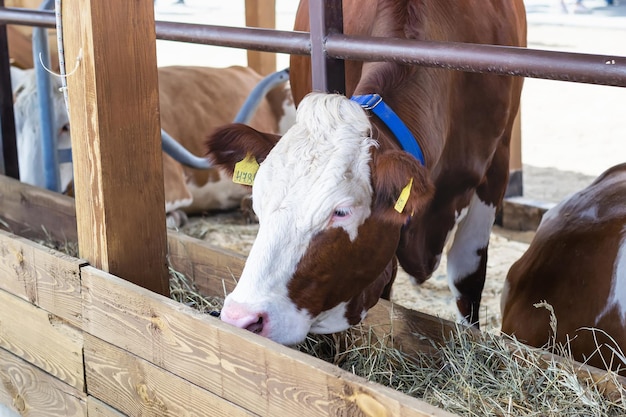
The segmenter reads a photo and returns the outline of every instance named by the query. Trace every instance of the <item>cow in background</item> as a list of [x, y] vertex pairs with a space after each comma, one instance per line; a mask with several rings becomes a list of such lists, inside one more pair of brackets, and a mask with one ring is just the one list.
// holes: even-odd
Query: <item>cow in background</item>
[[[291, 87], [298, 106], [295, 125], [276, 143], [276, 137], [245, 126], [225, 126], [208, 139], [210, 161], [233, 172], [241, 160], [260, 163], [253, 185], [253, 207], [259, 219], [259, 231], [235, 290], [226, 297], [221, 320], [288, 345], [302, 341], [308, 332], [325, 333], [340, 331], [360, 321], [381, 296], [388, 297], [398, 262], [419, 284], [429, 278], [439, 263], [446, 242], [451, 242], [448, 258], [448, 280], [457, 302], [459, 320], [478, 326], [479, 307], [485, 279], [490, 231], [507, 186], [510, 138], [522, 88], [523, 78], [471, 73], [383, 62], [347, 62], [346, 69], [347, 94], [356, 100], [333, 94], [311, 93], [310, 59], [292, 55], [290, 67]], [[526, 19], [523, 0], [463, 1], [415, 0], [343, 0], [344, 32], [349, 35], [504, 45], [522, 47], [526, 45]], [[308, 31], [308, 1], [300, 2], [294, 30]], [[383, 112], [381, 118], [369, 115], [371, 110]], [[393, 119], [392, 127], [381, 120], [386, 118]]]
[[[601, 368], [626, 369], [626, 359], [623, 354], [626, 350], [626, 163], [608, 169], [586, 188], [572, 195], [546, 212], [527, 251], [511, 268], [507, 275], [501, 300], [502, 316], [502, 331], [515, 336], [520, 341], [536, 347], [568, 343], [574, 359]], [[557, 322], [556, 335], [550, 325], [550, 311], [541, 306], [553, 309]]]
[[[251, 91], [263, 78], [251, 68], [235, 66], [224, 68], [182, 66], [160, 67], [158, 71], [161, 127], [189, 151], [198, 156], [205, 155], [204, 142], [207, 135], [218, 126], [232, 122]], [[209, 210], [225, 210], [237, 208], [250, 193], [249, 188], [233, 182], [230, 176], [218, 169], [196, 170], [182, 165], [163, 152], [164, 185], [168, 226], [178, 227], [186, 220], [186, 214], [194, 214]], [[45, 184], [42, 166], [42, 151], [38, 113], [37, 92], [34, 70], [21, 70], [12, 68], [12, 78], [21, 78], [14, 90], [14, 103], [20, 174], [22, 181], [39, 186]], [[289, 88], [284, 85], [271, 90], [258, 106], [249, 125], [278, 134], [292, 123], [294, 109]], [[59, 148], [69, 148], [71, 144], [69, 122], [59, 78], [51, 75], [53, 118], [54, 131]], [[61, 189], [70, 189], [73, 176], [71, 164], [61, 164]]]

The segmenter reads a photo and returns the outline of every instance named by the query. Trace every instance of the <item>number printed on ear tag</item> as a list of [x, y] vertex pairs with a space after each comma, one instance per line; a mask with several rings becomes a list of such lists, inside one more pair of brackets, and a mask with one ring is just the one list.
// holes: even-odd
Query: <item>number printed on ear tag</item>
[[254, 181], [255, 176], [259, 168], [259, 164], [257, 162], [255, 158], [252, 154], [248, 153], [245, 158], [241, 161], [235, 164], [233, 176], [233, 182], [235, 183], [252, 186]]
[[410, 195], [411, 189], [413, 182], [413, 178], [411, 178], [409, 182], [402, 190], [394, 206], [394, 208], [398, 213], [402, 213], [407, 203], [408, 199]]

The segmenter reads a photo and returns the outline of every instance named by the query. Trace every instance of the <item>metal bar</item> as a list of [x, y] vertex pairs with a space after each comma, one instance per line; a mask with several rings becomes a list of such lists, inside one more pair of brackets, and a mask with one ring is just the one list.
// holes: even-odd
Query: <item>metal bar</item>
[[166, 22], [156, 22], [157, 38], [161, 40], [177, 41], [254, 50], [270, 52], [285, 53], [303, 55], [310, 55], [310, 45], [309, 32], [297, 32], [258, 28], [246, 28]]
[[370, 61], [393, 61], [405, 64], [414, 64], [472, 72], [490, 73], [504, 75], [513, 75], [546, 79], [626, 87], [626, 57], [551, 51], [537, 50], [524, 48], [448, 42], [436, 42], [381, 38], [370, 38], [341, 35], [329, 35], [326, 46], [329, 55], [347, 59]]
[[[475, 72], [484, 72], [503, 75], [514, 75], [555, 80], [626, 87], [626, 57], [550, 51], [500, 46], [378, 38], [363, 38], [329, 33], [326, 42], [326, 51], [329, 56], [337, 58], [373, 61], [390, 61]], [[252, 28], [240, 28], [165, 22], [157, 22], [157, 38], [168, 40], [265, 51], [304, 55], [310, 54], [311, 47], [309, 33]], [[14, 9], [0, 7], [0, 23], [39, 24], [54, 25], [54, 15], [50, 12], [19, 12]]]
[[[343, 94], [346, 92], [345, 76], [345, 63], [343, 59], [332, 57], [326, 51], [326, 66], [328, 86], [328, 91]], [[327, 35], [339, 34], [343, 34], [343, 15], [342, 0], [326, 0], [325, 13], [326, 31]]]
[[327, 92], [345, 93], [345, 66], [343, 60], [334, 58], [329, 56], [326, 51], [326, 39], [329, 34], [339, 34], [343, 33], [343, 25], [342, 0], [309, 0], [309, 5], [311, 52], [312, 82], [312, 90]]
[[54, 12], [22, 8], [4, 7], [4, 2], [2, 2], [2, 7], [0, 7], [0, 24], [16, 24], [30, 26], [40, 26], [48, 28], [55, 28], [55, 23]]
[[311, 78], [313, 91], [324, 92], [328, 92], [328, 75], [326, 67], [326, 55], [324, 46], [326, 34], [325, 27], [325, 21], [324, 0], [309, 0], [310, 29], [311, 57]]
[[[8, 39], [6, 25], [0, 22], [0, 135], [0, 174], [19, 179], [19, 170], [15, 129], [12, 92], [10, 73], [10, 65], [8, 49]], [[0, 0], [0, 7], [4, 7], [4, 0]]]

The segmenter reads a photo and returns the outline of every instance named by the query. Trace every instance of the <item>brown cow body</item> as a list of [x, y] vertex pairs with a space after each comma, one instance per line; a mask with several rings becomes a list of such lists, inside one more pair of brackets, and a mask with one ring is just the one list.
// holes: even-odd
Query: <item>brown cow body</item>
[[[468, 73], [388, 63], [346, 63], [347, 95], [378, 93], [411, 131], [425, 155], [425, 167], [403, 150], [385, 125], [345, 97], [310, 93], [310, 59], [293, 55], [291, 62], [291, 87], [299, 107], [295, 126], [273, 147], [273, 138], [235, 127], [223, 129], [209, 141], [211, 159], [229, 169], [249, 152], [261, 163], [253, 188], [253, 200], [261, 228], [236, 289], [226, 300], [221, 319], [284, 343], [299, 342], [309, 331], [321, 333], [340, 330], [361, 320], [381, 295], [387, 295], [396, 271], [396, 256], [403, 268], [418, 282], [426, 281], [437, 266], [447, 240], [452, 241], [448, 257], [448, 280], [457, 300], [460, 320], [476, 324], [485, 276], [490, 229], [507, 184], [510, 135], [522, 87], [521, 78]], [[526, 46], [525, 9], [521, 0], [444, 2], [437, 0], [343, 0], [344, 32], [350, 35], [406, 38], [424, 40]], [[301, 1], [294, 29], [308, 31], [308, 1]], [[406, 207], [399, 214], [393, 206], [404, 188], [411, 189]], [[283, 246], [296, 253], [285, 255], [274, 248]]]
[[[613, 357], [613, 349], [626, 350], [626, 164], [622, 164], [608, 170], [597, 178], [591, 185], [567, 198], [545, 214], [527, 251], [511, 268], [507, 276], [502, 297], [502, 332], [515, 335], [520, 341], [540, 348], [554, 341], [563, 344], [568, 343], [574, 358], [600, 368], [626, 366], [624, 358]], [[551, 305], [557, 319], [557, 335], [552, 334], [549, 311], [534, 304], [543, 302]]]
[[[189, 151], [197, 156], [203, 156], [205, 136], [218, 126], [232, 122], [251, 91], [263, 78], [251, 68], [235, 66], [224, 68], [185, 66], [159, 67], [159, 91], [161, 127]], [[185, 217], [185, 213], [192, 214], [210, 210], [221, 210], [238, 208], [243, 198], [249, 195], [249, 188], [232, 182], [230, 176], [215, 168], [204, 170], [193, 169], [182, 165], [163, 152], [164, 185], [168, 226], [179, 226]], [[36, 84], [34, 70], [20, 70], [12, 67], [12, 79], [14, 83], [15, 111], [20, 177], [24, 182], [41, 187], [46, 186], [42, 166], [42, 151]], [[288, 86], [281, 86], [272, 90], [260, 103], [249, 123], [256, 128], [271, 132], [278, 133], [292, 122], [293, 104]], [[49, 76], [52, 87], [53, 131], [57, 133], [56, 142], [60, 148], [70, 148], [69, 119], [60, 88], [60, 77]], [[67, 190], [72, 180], [72, 164], [61, 164], [60, 181], [62, 190]]]
[[[207, 135], [217, 127], [233, 121], [238, 112], [254, 87], [261, 81], [262, 77], [251, 68], [238, 66], [222, 68], [177, 66], [159, 67], [159, 94], [161, 114], [161, 127], [193, 154], [203, 156], [206, 150], [204, 142]], [[168, 155], [164, 153], [165, 194], [168, 212], [179, 209], [189, 214], [193, 214], [208, 210], [225, 210], [239, 207], [243, 198], [251, 193], [249, 188], [232, 182], [231, 176], [218, 169], [200, 170], [183, 166]], [[284, 106], [293, 105], [289, 90], [284, 87], [276, 87], [263, 99], [249, 123], [251, 127], [278, 134], [287, 129], [281, 123], [290, 124], [290, 116]]]
[[[15, 25], [7, 25], [8, 46], [11, 65], [24, 69], [33, 68], [33, 60], [34, 56], [32, 44], [33, 32], [33, 27], [29, 26]], [[52, 29], [47, 29], [48, 38], [49, 40], [48, 44], [50, 59], [50, 69], [57, 72], [59, 67], [58, 62], [57, 39], [56, 30]], [[4, 0], [4, 7], [11, 7], [31, 9], [39, 9], [44, 0]]]

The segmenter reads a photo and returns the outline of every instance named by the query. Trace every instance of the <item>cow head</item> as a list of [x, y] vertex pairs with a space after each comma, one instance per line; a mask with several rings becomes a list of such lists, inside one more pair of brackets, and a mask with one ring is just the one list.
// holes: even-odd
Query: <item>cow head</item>
[[[312, 93], [300, 103], [294, 125], [280, 140], [242, 125], [231, 125], [219, 129], [208, 139], [209, 159], [233, 173], [238, 162], [253, 156], [260, 165], [252, 187], [253, 208], [259, 219], [259, 231], [235, 290], [225, 299], [221, 320], [266, 336], [284, 345], [301, 342], [308, 333], [329, 333], [344, 330], [360, 321], [394, 279], [396, 267], [395, 253], [402, 228], [412, 214], [419, 212], [430, 199], [433, 190], [425, 169], [410, 154], [397, 150], [382, 150], [371, 136], [371, 125], [365, 112], [359, 105], [340, 95]], [[402, 193], [404, 204], [396, 204]]]

